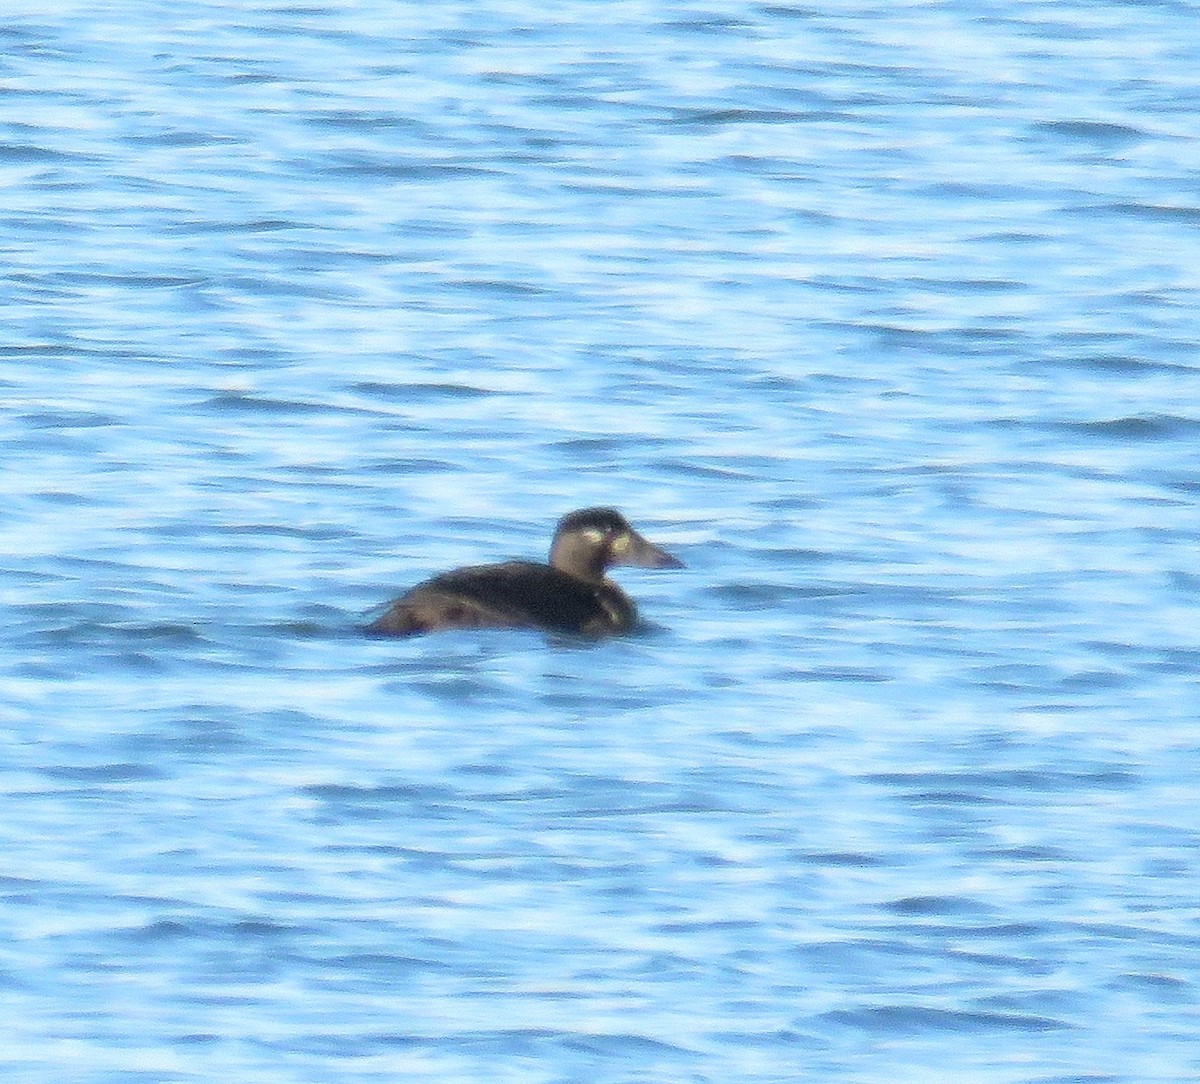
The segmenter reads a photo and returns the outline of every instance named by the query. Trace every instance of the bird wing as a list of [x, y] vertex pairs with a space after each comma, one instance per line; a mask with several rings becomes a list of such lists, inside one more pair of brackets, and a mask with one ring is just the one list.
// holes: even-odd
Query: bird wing
[[540, 627], [579, 632], [603, 610], [593, 587], [548, 565], [518, 561], [507, 563], [468, 567], [441, 574], [413, 587], [369, 627], [371, 631], [397, 635], [452, 628], [499, 627]]

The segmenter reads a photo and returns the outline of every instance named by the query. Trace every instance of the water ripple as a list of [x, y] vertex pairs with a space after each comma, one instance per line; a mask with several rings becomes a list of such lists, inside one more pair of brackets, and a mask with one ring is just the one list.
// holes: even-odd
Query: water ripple
[[[683, 10], [635, 4], [237, 5], [218, 0], [172, 9], [119, 3], [5, 18], [0, 164], [6, 200], [0, 544], [3, 826], [5, 1068], [19, 1080], [459, 1081], [849, 1081], [869, 1078], [1178, 1081], [1199, 1075], [1195, 709], [1200, 302], [1195, 264], [1195, 18], [1188, 3], [735, 4]], [[612, 570], [648, 619], [637, 635], [593, 644], [508, 629], [393, 642], [362, 637], [363, 616], [421, 577], [461, 564], [544, 556], [560, 515], [609, 504], [687, 560], [685, 571]]]

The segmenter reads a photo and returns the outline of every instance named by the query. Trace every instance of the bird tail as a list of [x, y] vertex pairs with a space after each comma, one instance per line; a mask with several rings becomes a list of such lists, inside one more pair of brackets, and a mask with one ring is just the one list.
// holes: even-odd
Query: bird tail
[[408, 606], [394, 605], [378, 618], [365, 627], [365, 633], [374, 636], [399, 637], [419, 634], [428, 630]]

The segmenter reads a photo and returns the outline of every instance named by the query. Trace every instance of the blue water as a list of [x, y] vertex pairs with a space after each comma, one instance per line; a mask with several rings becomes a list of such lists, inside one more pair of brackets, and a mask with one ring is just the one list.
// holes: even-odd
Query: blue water
[[[3, 221], [0, 633], [0, 1067], [9, 1081], [470, 1082], [1176, 1082], [1200, 1077], [1200, 726], [1200, 6], [1180, 2], [608, 3], [18, 4], [0, 28], [0, 211]], [[372, 610], [426, 574], [459, 564], [542, 554], [563, 511], [613, 504], [689, 569], [619, 572], [648, 626], [630, 638], [590, 645], [507, 631], [380, 643], [357, 633]]]

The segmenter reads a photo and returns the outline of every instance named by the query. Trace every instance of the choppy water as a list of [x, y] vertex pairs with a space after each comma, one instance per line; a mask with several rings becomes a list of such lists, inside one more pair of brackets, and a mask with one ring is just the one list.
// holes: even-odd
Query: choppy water
[[[1181, 1081], [1200, 1076], [1200, 832], [1197, 828], [1200, 485], [1200, 8], [1185, 2], [542, 4], [155, 5], [19, 5], [0, 29], [3, 412], [0, 992], [5, 1080], [690, 1082]], [[614, 504], [690, 569], [620, 575], [652, 624], [639, 636], [590, 646], [504, 631], [395, 643], [360, 638], [363, 615], [415, 580], [453, 564], [541, 554], [560, 513], [592, 503]]]

